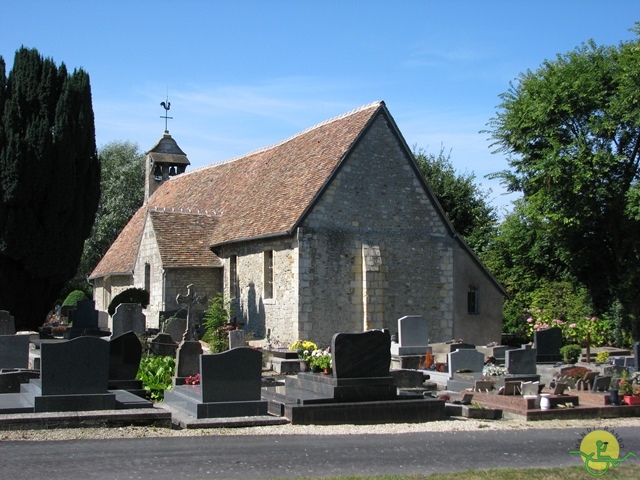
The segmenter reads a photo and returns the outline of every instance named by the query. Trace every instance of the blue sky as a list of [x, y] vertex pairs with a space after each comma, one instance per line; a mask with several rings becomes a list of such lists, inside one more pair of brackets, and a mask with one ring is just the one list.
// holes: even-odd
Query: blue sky
[[458, 172], [473, 172], [484, 188], [492, 188], [493, 204], [506, 209], [513, 197], [504, 196], [500, 185], [483, 177], [508, 167], [504, 156], [491, 154], [487, 135], [480, 132], [495, 114], [500, 95], [518, 75], [593, 38], [598, 44], [613, 45], [636, 37], [629, 30], [640, 17], [640, 3], [634, 0], [442, 1], [269, 0], [199, 1], [24, 1], [1, 0], [0, 54], [11, 67], [15, 52], [22, 44], [72, 68], [83, 67], [91, 78], [98, 147], [115, 140], [133, 140], [144, 152], [153, 146], [165, 130], [161, 103], [168, 93], [171, 104], [169, 129], [195, 168], [226, 160], [281, 141], [320, 122], [378, 100], [384, 100], [409, 145], [436, 153], [444, 146]]

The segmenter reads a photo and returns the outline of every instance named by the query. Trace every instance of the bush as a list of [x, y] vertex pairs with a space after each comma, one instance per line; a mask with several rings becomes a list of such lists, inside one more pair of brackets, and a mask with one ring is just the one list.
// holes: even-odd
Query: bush
[[566, 364], [574, 364], [578, 362], [582, 353], [582, 349], [579, 345], [571, 344], [563, 346], [560, 350], [560, 354], [561, 353]]
[[62, 306], [76, 307], [78, 302], [84, 300], [88, 298], [84, 292], [80, 290], [75, 290], [70, 292], [63, 302]]
[[175, 370], [175, 359], [170, 356], [160, 356], [148, 355], [142, 357], [136, 378], [142, 381], [147, 398], [155, 402], [161, 402], [164, 398], [164, 391], [170, 389], [172, 385], [172, 380]]
[[149, 303], [149, 292], [144, 289], [138, 288], [130, 288], [120, 293], [113, 298], [108, 307], [108, 312], [110, 316], [113, 316], [118, 305], [125, 303], [135, 303], [140, 304], [145, 309]]
[[229, 349], [229, 319], [230, 317], [229, 310], [225, 307], [223, 295], [219, 292], [212, 300], [211, 304], [205, 312], [202, 324], [205, 330], [202, 340], [209, 344], [212, 353], [220, 353]]

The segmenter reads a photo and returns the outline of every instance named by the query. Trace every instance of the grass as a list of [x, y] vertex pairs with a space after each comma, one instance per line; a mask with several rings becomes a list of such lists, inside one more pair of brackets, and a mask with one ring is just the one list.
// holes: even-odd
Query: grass
[[[581, 480], [593, 478], [598, 478], [589, 474], [583, 466], [573, 466], [575, 467], [553, 468], [509, 469], [496, 469], [477, 471], [471, 471], [426, 475], [397, 475], [365, 476], [321, 477], [325, 480], [451, 480], [514, 480], [518, 479], [537, 480], [555, 480], [559, 478], [566, 480]], [[618, 467], [612, 467], [602, 476], [607, 480], [640, 480], [640, 470], [637, 465], [622, 465]], [[298, 480], [317, 480], [317, 477], [299, 477]]]

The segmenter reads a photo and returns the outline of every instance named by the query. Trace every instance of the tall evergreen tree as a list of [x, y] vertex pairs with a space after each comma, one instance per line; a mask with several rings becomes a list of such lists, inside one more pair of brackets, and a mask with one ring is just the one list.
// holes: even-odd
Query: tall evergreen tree
[[14, 314], [17, 329], [34, 329], [42, 324], [64, 285], [76, 272], [82, 253], [84, 241], [90, 234], [100, 195], [100, 167], [95, 144], [95, 130], [89, 76], [80, 68], [69, 74], [63, 63], [58, 68], [52, 59], [42, 57], [36, 50], [22, 47], [16, 53], [12, 70], [6, 77], [4, 60], [0, 58], [0, 307]]

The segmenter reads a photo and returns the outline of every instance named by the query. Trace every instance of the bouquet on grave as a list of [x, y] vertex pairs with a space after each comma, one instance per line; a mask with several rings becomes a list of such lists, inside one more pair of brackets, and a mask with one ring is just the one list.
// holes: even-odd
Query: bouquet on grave
[[311, 361], [310, 360], [313, 352], [319, 350], [316, 344], [310, 341], [306, 340], [298, 340], [291, 345], [288, 349], [297, 351], [298, 357], [301, 360]]

